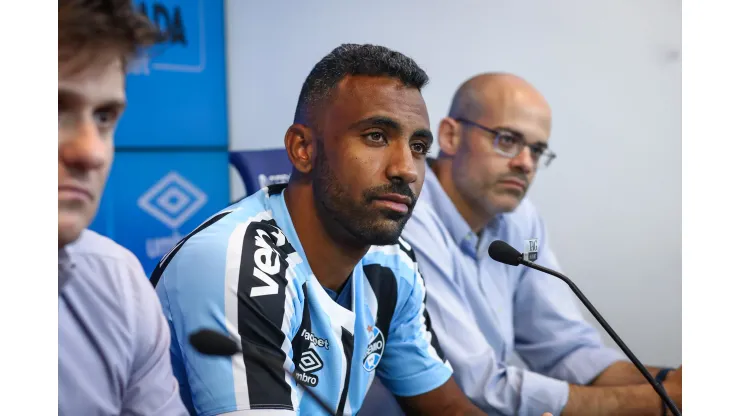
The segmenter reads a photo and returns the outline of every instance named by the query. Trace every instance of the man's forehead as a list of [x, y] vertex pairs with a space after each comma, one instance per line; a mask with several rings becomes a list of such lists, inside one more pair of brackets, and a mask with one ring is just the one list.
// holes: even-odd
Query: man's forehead
[[423, 123], [429, 124], [427, 108], [421, 93], [418, 89], [403, 84], [400, 80], [388, 77], [354, 76], [347, 76], [337, 86], [332, 101], [334, 110], [338, 110], [347, 116], [351, 115], [361, 117], [370, 114], [383, 114], [391, 116], [398, 116], [401, 111], [405, 116], [418, 116]]
[[125, 74], [120, 60], [105, 60], [101, 61], [95, 61], [80, 67], [78, 62], [60, 62], [59, 67], [58, 90], [60, 95], [66, 95], [89, 101], [125, 101]]

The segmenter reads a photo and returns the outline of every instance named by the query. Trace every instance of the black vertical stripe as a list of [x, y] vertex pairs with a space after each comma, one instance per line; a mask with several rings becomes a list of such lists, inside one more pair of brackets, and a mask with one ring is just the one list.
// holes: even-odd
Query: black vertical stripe
[[[243, 350], [249, 351], [251, 346], [244, 346], [248, 343], [269, 361], [284, 362], [287, 354], [281, 349], [285, 336], [281, 328], [285, 309], [286, 271], [288, 267], [286, 249], [289, 245], [277, 246], [277, 238], [274, 234], [278, 229], [268, 221], [250, 223], [244, 236], [238, 286], [238, 329], [242, 340]], [[249, 393], [250, 407], [254, 409], [292, 409], [291, 387], [285, 380], [285, 375], [282, 369], [267, 364], [263, 360], [244, 354], [244, 359]], [[267, 286], [267, 283], [255, 276], [256, 269], [262, 270], [267, 278], [272, 279], [277, 286], [277, 293], [251, 297], [252, 288]], [[274, 274], [268, 274], [269, 265], [279, 262], [279, 267]]]
[[343, 414], [350, 384], [351, 374], [353, 359], [354, 337], [349, 331], [342, 327], [342, 334], [341, 338], [347, 365], [345, 380], [336, 415], [341, 415]]
[[150, 282], [155, 288], [164, 271], [172, 259], [186, 242], [189, 238], [220, 220], [233, 211], [225, 211], [214, 216], [199, 226], [194, 230], [183, 238], [177, 245], [176, 243], [174, 250], [166, 255], [167, 256], [165, 260], [158, 263], [150, 278]]
[[[431, 339], [430, 343], [442, 361], [445, 361], [445, 356], [443, 351], [441, 347], [437, 336], [433, 329], [431, 318], [428, 312], [427, 303], [427, 292], [425, 286], [425, 295], [423, 300], [424, 310], [423, 314], [425, 321], [426, 330], [431, 333]], [[419, 270], [419, 275], [421, 276], [422, 284], [424, 284], [423, 274]]]
[[424, 314], [426, 330], [431, 333], [431, 344], [434, 349], [442, 361], [445, 361], [445, 356], [443, 351], [439, 343], [439, 341], [432, 327], [431, 319], [426, 308], [426, 301], [425, 304], [425, 309]]
[[[303, 310], [303, 315], [301, 324], [297, 332], [292, 341], [293, 359], [296, 370], [300, 362], [301, 354], [310, 347], [310, 341], [305, 339], [302, 335], [303, 331], [304, 330], [311, 334], [312, 327], [309, 307], [307, 305]], [[308, 304], [307, 282], [302, 285], [302, 289], [304, 297], [304, 304]]]
[[[430, 343], [435, 350], [439, 357], [444, 361], [445, 357], [441, 347], [437, 336], [433, 329], [431, 318], [428, 312], [427, 303], [426, 286], [425, 289], [425, 295], [423, 300], [424, 310], [423, 315], [425, 319], [425, 329], [431, 333], [431, 339]], [[419, 267], [416, 261], [416, 257], [414, 252], [412, 248], [407, 249], [404, 244], [399, 244], [399, 248], [410, 257], [413, 263]], [[424, 284], [424, 280], [423, 275], [419, 269], [419, 275], [421, 276], [422, 284]]]
[[372, 264], [363, 267], [364, 272], [376, 297], [378, 305], [377, 316], [375, 324], [383, 334], [385, 340], [388, 340], [388, 334], [395, 309], [398, 295], [396, 277], [392, 269], [376, 264]]

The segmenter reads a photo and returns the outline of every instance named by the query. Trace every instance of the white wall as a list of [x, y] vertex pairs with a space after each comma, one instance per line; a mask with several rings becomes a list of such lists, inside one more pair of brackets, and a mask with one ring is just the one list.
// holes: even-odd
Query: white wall
[[[551, 168], [540, 172], [531, 194], [546, 220], [563, 267], [638, 356], [646, 363], [675, 366], [681, 362], [681, 39], [680, 0], [561, 1], [459, 1], [378, 0], [371, 2], [349, 2], [340, 0], [274, 1], [227, 0], [227, 40], [231, 144], [234, 150], [281, 147], [284, 133], [290, 124], [302, 82], [314, 64], [333, 48], [345, 42], [382, 44], [412, 56], [430, 75], [431, 81], [424, 94], [434, 126], [447, 111], [454, 90], [464, 79], [483, 71], [502, 70], [519, 74], [539, 87], [554, 108], [554, 125], [551, 146], [559, 155]], [[240, 197], [244, 190], [234, 176], [233, 197]]]

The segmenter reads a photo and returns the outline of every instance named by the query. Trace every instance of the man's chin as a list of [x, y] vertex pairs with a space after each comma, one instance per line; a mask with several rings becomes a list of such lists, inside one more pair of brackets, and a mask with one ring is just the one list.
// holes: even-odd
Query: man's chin
[[77, 240], [83, 231], [90, 224], [87, 220], [81, 216], [65, 214], [60, 213], [58, 220], [58, 243], [60, 248]]
[[382, 224], [377, 224], [374, 228], [375, 232], [372, 233], [372, 237], [368, 239], [370, 244], [378, 246], [391, 245], [397, 244], [398, 240], [401, 235], [406, 222], [407, 222], [408, 217], [404, 216], [398, 220], [394, 219], [386, 219], [382, 220]]
[[495, 212], [502, 213], [508, 213], [513, 211], [517, 209], [521, 203], [524, 195], [507, 194], [499, 196], [492, 204]]

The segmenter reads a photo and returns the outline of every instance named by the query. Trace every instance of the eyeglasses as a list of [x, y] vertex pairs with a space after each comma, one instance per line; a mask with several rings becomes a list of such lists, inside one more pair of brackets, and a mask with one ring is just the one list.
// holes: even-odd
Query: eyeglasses
[[499, 154], [505, 157], [512, 158], [516, 157], [523, 151], [525, 147], [529, 147], [531, 156], [536, 166], [541, 163], [546, 168], [556, 158], [556, 154], [552, 151], [548, 149], [546, 145], [540, 144], [527, 144], [524, 138], [521, 134], [507, 130], [501, 129], [492, 129], [481, 125], [465, 118], [456, 118], [455, 120], [461, 123], [473, 126], [492, 134], [494, 138], [494, 150]]

